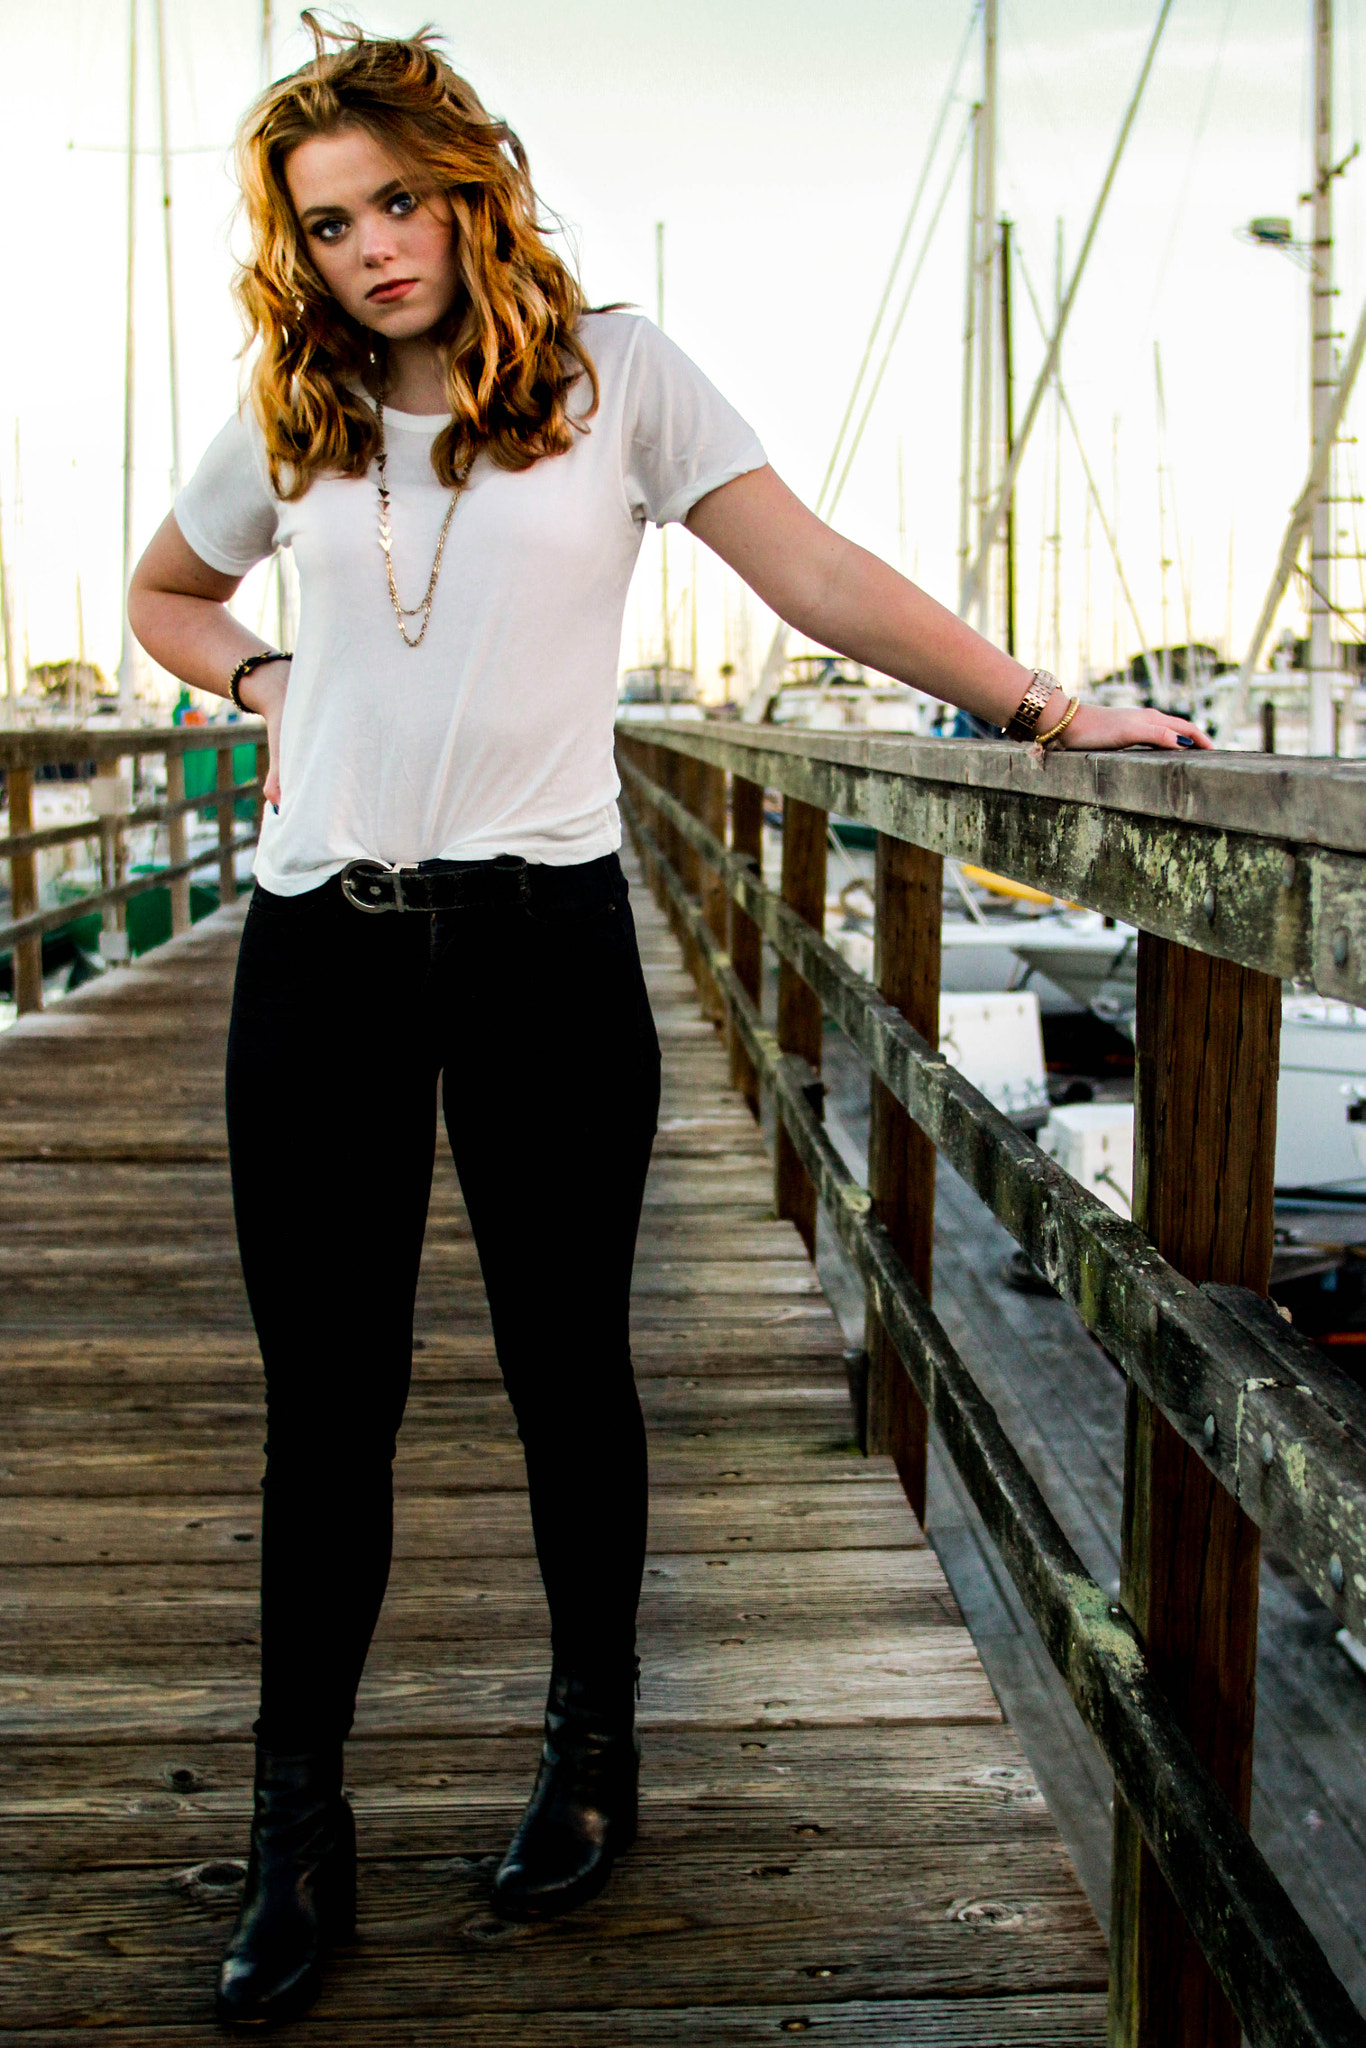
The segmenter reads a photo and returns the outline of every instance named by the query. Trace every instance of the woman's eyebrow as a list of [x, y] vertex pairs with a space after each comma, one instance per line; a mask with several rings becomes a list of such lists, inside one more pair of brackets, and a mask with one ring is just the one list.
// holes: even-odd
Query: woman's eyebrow
[[[311, 206], [300, 215], [301, 224], [307, 225], [314, 217], [325, 216], [331, 218], [349, 215], [349, 209], [345, 205], [324, 203]], [[407, 191], [407, 187], [401, 178], [394, 178], [369, 196], [366, 203], [370, 205], [380, 205], [399, 191]]]

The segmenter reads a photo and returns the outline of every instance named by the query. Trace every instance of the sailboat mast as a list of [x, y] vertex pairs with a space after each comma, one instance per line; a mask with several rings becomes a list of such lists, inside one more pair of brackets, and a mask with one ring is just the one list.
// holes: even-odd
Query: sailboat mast
[[[1005, 453], [1008, 464], [1013, 451], [1013, 361], [1011, 307], [1011, 221], [1003, 216], [1000, 223], [1001, 316], [1003, 384], [1003, 420]], [[1007, 652], [1013, 657], [1016, 652], [1016, 603], [1015, 500], [1013, 489], [1007, 501], [1004, 526], [1005, 542], [1005, 632]]]
[[134, 308], [137, 140], [137, 24], [138, 0], [129, 0], [129, 64], [126, 217], [125, 336], [122, 502], [122, 569], [120, 589], [123, 608], [121, 649], [118, 670], [119, 717], [125, 722], [132, 717], [135, 697], [136, 665], [135, 645], [126, 615], [126, 599], [132, 571], [132, 543], [134, 459]]
[[[995, 375], [994, 340], [996, 229], [995, 163], [997, 91], [998, 0], [985, 0], [983, 11], [983, 84], [982, 109], [979, 119], [980, 211], [977, 416], [977, 450], [978, 554], [989, 546], [992, 536], [988, 525], [993, 493], [992, 434]], [[989, 633], [991, 609], [991, 583], [989, 573], [983, 575], [977, 598], [977, 629]]]
[[6, 678], [5, 705], [7, 723], [14, 724], [17, 714], [17, 705], [20, 692], [14, 645], [11, 583], [4, 552], [3, 517], [0, 512], [0, 627], [2, 631]]
[[[1060, 674], [1062, 665], [1061, 592], [1062, 503], [1061, 488], [1062, 409], [1061, 355], [1059, 350], [1054, 372], [1053, 407], [1053, 497], [1051, 519], [1052, 586], [1051, 591], [1051, 668]], [[1064, 224], [1060, 216], [1056, 221], [1055, 241], [1054, 312], [1055, 329], [1060, 325], [1064, 285]]]
[[166, 283], [170, 426], [171, 430], [171, 492], [178, 492], [181, 478], [179, 409], [171, 202], [171, 174], [164, 0], [155, 0], [161, 172], [162, 177], [164, 253]]
[[[982, 108], [979, 102], [972, 110], [972, 141], [962, 369], [959, 530], [958, 560], [960, 592], [966, 589], [971, 560], [972, 432], [980, 209], [980, 167]], [[966, 616], [967, 606], [960, 601], [960, 616]]]
[[[1332, 408], [1337, 379], [1333, 329], [1332, 189], [1333, 35], [1332, 0], [1314, 0], [1314, 108], [1315, 148], [1313, 205], [1311, 295], [1311, 443], [1318, 444]], [[1332, 473], [1330, 465], [1328, 480], [1313, 509], [1310, 534], [1309, 647], [1309, 751], [1312, 756], [1334, 753], [1333, 708], [1334, 653], [1332, 639]]]
[[[667, 530], [660, 527], [661, 573], [662, 659], [665, 671], [664, 684], [664, 700], [667, 709], [671, 694], [670, 684], [667, 672], [672, 665], [669, 599]], [[664, 254], [665, 224], [661, 221], [656, 223], [656, 278], [657, 324], [663, 332], [665, 321], [665, 285]]]
[[1159, 525], [1159, 559], [1161, 602], [1161, 672], [1164, 695], [1170, 691], [1172, 679], [1168, 592], [1171, 563], [1167, 543], [1167, 482], [1165, 465], [1166, 421], [1159, 343], [1154, 340], [1154, 353], [1157, 431], [1157, 474]]

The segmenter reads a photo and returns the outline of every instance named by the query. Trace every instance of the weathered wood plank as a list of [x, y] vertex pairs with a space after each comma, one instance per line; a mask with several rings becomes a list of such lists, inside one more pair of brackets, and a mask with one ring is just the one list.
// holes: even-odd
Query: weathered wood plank
[[[1094, 1994], [1063, 1992], [1044, 2001], [1010, 1996], [997, 1999], [842, 2000], [836, 2005], [808, 2005], [798, 1996], [776, 2005], [672, 2006], [654, 2010], [626, 2009], [615, 2012], [444, 2013], [423, 2018], [422, 2039], [437, 2048], [650, 2048], [657, 2043], [689, 2048], [753, 2048], [772, 2042], [775, 2030], [849, 2048], [902, 2048], [911, 2039], [921, 2048], [1102, 2048], [1105, 2002]], [[412, 2048], [413, 2030], [407, 2022], [381, 2018], [370, 2022], [347, 2020], [344, 2037], [350, 2048]], [[138, 2019], [131, 2034], [150, 2048], [204, 2048], [203, 2028], [172, 2026], [149, 2029]], [[71, 2048], [101, 2048], [124, 2037], [124, 2028], [64, 2029], [60, 2038]], [[296, 2023], [292, 2039], [337, 2041], [336, 2019], [321, 2017]], [[52, 2048], [52, 2034], [24, 2029], [6, 2035], [13, 2048]]]
[[853, 819], [944, 856], [970, 861], [1132, 922], [1144, 930], [1282, 978], [1305, 978], [1326, 995], [1366, 1004], [1365, 767], [1358, 763], [1266, 763], [1225, 753], [1175, 758], [1058, 753], [1045, 763], [1006, 743], [896, 740], [699, 726], [669, 729], [669, 748], [778, 788], [784, 796]]
[[[828, 818], [824, 811], [792, 799], [784, 799], [781, 868], [781, 897], [792, 914], [818, 933], [824, 928]], [[822, 1021], [820, 1000], [785, 960], [779, 966], [777, 1013], [778, 1046], [803, 1058], [818, 1073], [820, 1064]], [[791, 1218], [811, 1258], [815, 1252], [817, 1207], [815, 1191], [779, 1119], [774, 1150], [774, 1205], [778, 1217]]]
[[[876, 851], [876, 978], [882, 994], [932, 1049], [938, 1047], [943, 869], [942, 857], [879, 833]], [[935, 1168], [934, 1147], [876, 1075], [870, 1100], [869, 1191], [876, 1213], [927, 1301], [932, 1298]], [[869, 1448], [892, 1455], [914, 1514], [925, 1520], [928, 1423], [924, 1404], [910, 1383], [877, 1314], [870, 1309], [866, 1321]]]
[[[1279, 981], [1141, 934], [1139, 945], [1133, 1218], [1175, 1268], [1193, 1280], [1238, 1284], [1263, 1294], [1269, 1284], [1274, 1226], [1274, 1159], [1281, 992]], [[1246, 1827], [1251, 1806], [1260, 1546], [1257, 1527], [1141, 1391], [1130, 1385], [1127, 1398], [1120, 1599], [1138, 1629], [1156, 1677], [1196, 1750]], [[1238, 2048], [1243, 2029], [1177, 1908], [1126, 1802], [1117, 1792], [1112, 1877], [1111, 2048]]]

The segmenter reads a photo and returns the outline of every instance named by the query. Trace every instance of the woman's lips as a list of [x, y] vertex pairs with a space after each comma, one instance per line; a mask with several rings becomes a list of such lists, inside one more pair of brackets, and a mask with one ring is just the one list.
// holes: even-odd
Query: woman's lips
[[412, 290], [416, 288], [417, 279], [400, 279], [376, 287], [367, 294], [369, 302], [382, 304], [397, 302], [407, 297]]

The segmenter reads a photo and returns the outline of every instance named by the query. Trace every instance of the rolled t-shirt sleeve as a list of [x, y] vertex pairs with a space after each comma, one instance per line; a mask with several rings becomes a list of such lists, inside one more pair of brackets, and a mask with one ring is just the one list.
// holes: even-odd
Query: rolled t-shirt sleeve
[[279, 504], [269, 486], [256, 433], [250, 420], [234, 414], [211, 443], [190, 480], [177, 495], [173, 508], [175, 520], [189, 547], [211, 567], [226, 575], [241, 576], [276, 551]]
[[637, 322], [633, 353], [626, 382], [623, 448], [626, 493], [635, 518], [661, 524], [683, 520], [701, 498], [728, 481], [765, 466], [767, 458], [755, 432], [686, 355], [654, 324], [643, 318]]

